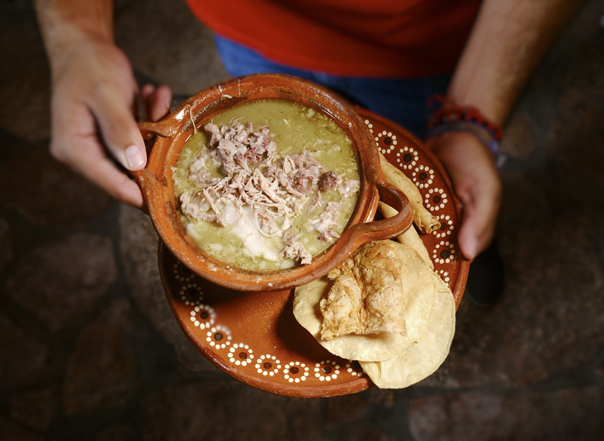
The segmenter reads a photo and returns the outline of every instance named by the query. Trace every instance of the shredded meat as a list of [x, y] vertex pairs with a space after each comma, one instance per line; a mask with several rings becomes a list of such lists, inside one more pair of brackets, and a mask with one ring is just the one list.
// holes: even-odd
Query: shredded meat
[[325, 192], [334, 190], [336, 188], [338, 181], [338, 176], [334, 171], [329, 171], [324, 173], [319, 177], [318, 184], [318, 188], [320, 192]]
[[341, 206], [341, 202], [329, 202], [320, 217], [320, 221], [315, 226], [315, 230], [319, 232], [323, 241], [327, 241], [333, 238], [338, 238], [339, 234], [331, 229], [336, 223], [339, 210]]
[[310, 264], [312, 261], [312, 255], [305, 248], [305, 247], [298, 242], [294, 242], [294, 243], [287, 245], [282, 252], [281, 256], [294, 260], [303, 265]]
[[[341, 194], [351, 192], [355, 181], [344, 180], [333, 171], [325, 172], [321, 164], [315, 160], [309, 152], [288, 155], [281, 159], [277, 158], [275, 141], [269, 136], [269, 127], [262, 127], [255, 131], [250, 121], [245, 126], [237, 121], [232, 127], [219, 127], [212, 123], [206, 124], [204, 128], [209, 137], [210, 155], [220, 163], [220, 171], [224, 174], [223, 178], [214, 177], [206, 170], [204, 158], [194, 160], [189, 167], [189, 178], [202, 188], [196, 192], [184, 192], [180, 198], [182, 212], [193, 219], [203, 220], [225, 226], [227, 218], [235, 213], [242, 215], [244, 206], [249, 206], [253, 211], [258, 229], [265, 236], [283, 235], [285, 246], [280, 255], [304, 264], [310, 263], [313, 257], [295, 237], [289, 237], [287, 230], [291, 224], [291, 219], [305, 206], [307, 214], [322, 206], [326, 207], [314, 225], [324, 242], [340, 236], [333, 229], [342, 202], [324, 202], [318, 192], [311, 202], [313, 191], [326, 192], [338, 188]], [[223, 209], [228, 206], [234, 206], [238, 211]]]
[[290, 155], [293, 164], [295, 168], [294, 185], [296, 190], [302, 193], [307, 193], [317, 188], [317, 185], [319, 178], [323, 172], [323, 167], [314, 158], [313, 159], [307, 151], [301, 154]]
[[275, 217], [273, 213], [267, 210], [260, 210], [255, 213], [256, 219], [258, 226], [259, 231], [263, 234], [267, 236], [273, 236], [277, 234], [281, 231], [276, 221]]
[[307, 206], [306, 213], [309, 214], [317, 208], [323, 205], [324, 203], [320, 192], [318, 192], [315, 199], [312, 203]]
[[192, 201], [191, 194], [186, 192], [180, 196], [181, 204], [181, 208], [184, 213], [189, 216], [195, 219], [200, 220], [204, 220], [213, 223], [215, 223], [221, 226], [225, 226], [226, 224], [223, 218], [217, 214], [212, 214], [208, 213], [202, 209], [199, 205]]
[[280, 254], [284, 257], [294, 260], [303, 265], [311, 263], [312, 259], [312, 255], [310, 253], [302, 244], [297, 241], [299, 235], [288, 237], [287, 234], [285, 238], [286, 242], [286, 245]]
[[343, 178], [338, 186], [338, 190], [342, 197], [344, 198], [349, 196], [359, 189], [360, 185], [360, 181], [347, 178]]

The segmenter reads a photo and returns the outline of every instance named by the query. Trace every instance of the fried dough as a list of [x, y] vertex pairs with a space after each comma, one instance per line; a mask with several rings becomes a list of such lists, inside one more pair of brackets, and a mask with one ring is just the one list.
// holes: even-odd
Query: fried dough
[[408, 348], [414, 342], [408, 337], [400, 334], [382, 333], [375, 335], [347, 335], [328, 341], [321, 340], [320, 332], [323, 319], [319, 305], [320, 300], [326, 297], [333, 284], [334, 283], [325, 276], [295, 289], [293, 310], [295, 318], [306, 330], [310, 332], [317, 341], [331, 353], [346, 359], [355, 360], [377, 361], [390, 359]]
[[350, 334], [378, 334], [382, 332], [398, 333], [406, 335], [406, 330], [404, 314], [406, 304], [401, 269], [404, 265], [404, 260], [400, 257], [395, 243], [391, 241], [376, 241], [363, 245], [348, 259], [328, 274], [329, 279], [334, 280], [334, 284], [326, 299], [321, 300], [320, 307], [324, 319], [321, 334], [323, 341]]

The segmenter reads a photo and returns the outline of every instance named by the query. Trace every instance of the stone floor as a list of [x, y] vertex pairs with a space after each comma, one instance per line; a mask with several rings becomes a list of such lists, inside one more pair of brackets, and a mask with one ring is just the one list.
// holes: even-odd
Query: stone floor
[[[508, 158], [501, 172], [506, 188], [498, 233], [507, 272], [505, 295], [494, 307], [480, 307], [465, 298], [458, 313], [458, 328], [449, 358], [434, 375], [410, 389], [394, 391], [372, 389], [355, 395], [326, 399], [294, 399], [268, 394], [235, 381], [209, 363], [185, 338], [164, 300], [156, 260], [157, 239], [148, 218], [137, 210], [117, 203], [49, 157], [49, 71], [30, 2], [25, 0], [0, 0], [0, 439], [4, 441], [55, 440], [386, 440], [604, 440], [604, 119], [604, 0], [590, 0], [539, 66], [507, 126], [503, 150]], [[175, 102], [227, 76], [211, 46], [211, 36], [189, 13], [184, 3], [165, 0], [124, 0], [117, 3], [116, 38], [131, 59], [139, 80], [170, 84], [177, 93]]]

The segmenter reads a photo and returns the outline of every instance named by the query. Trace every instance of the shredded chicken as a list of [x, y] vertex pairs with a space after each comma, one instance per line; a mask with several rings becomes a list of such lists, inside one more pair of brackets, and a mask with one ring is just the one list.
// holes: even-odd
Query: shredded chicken
[[315, 226], [315, 230], [319, 232], [323, 241], [327, 241], [333, 238], [338, 238], [340, 235], [331, 228], [336, 224], [337, 220], [337, 216], [341, 206], [341, 202], [329, 202], [320, 217], [320, 221]]
[[279, 255], [297, 261], [303, 265], [308, 264], [312, 262], [312, 256], [308, 250], [301, 244], [297, 240], [299, 235], [288, 238], [286, 241], [286, 245]]
[[338, 175], [332, 171], [327, 171], [329, 172], [324, 173], [319, 177], [318, 184], [318, 188], [320, 192], [324, 192], [331, 191], [335, 189], [338, 183], [339, 179]]
[[181, 202], [181, 208], [184, 213], [189, 216], [195, 219], [200, 220], [204, 220], [210, 222], [215, 223], [221, 226], [226, 226], [225, 222], [223, 218], [217, 214], [212, 214], [208, 213], [201, 208], [200, 205], [192, 201], [191, 194], [189, 193], [183, 193], [180, 198]]
[[355, 181], [343, 179], [332, 171], [328, 171], [306, 151], [277, 158], [275, 141], [269, 136], [269, 127], [263, 127], [255, 131], [250, 121], [245, 126], [237, 121], [231, 127], [206, 124], [204, 128], [209, 136], [211, 154], [219, 163], [223, 178], [213, 177], [205, 167], [205, 159], [195, 159], [189, 167], [189, 176], [201, 189], [195, 192], [185, 192], [180, 197], [182, 212], [191, 218], [215, 223], [222, 226], [227, 224], [223, 212], [225, 207], [233, 206], [241, 216], [243, 207], [248, 206], [252, 209], [259, 232], [268, 237], [283, 235], [285, 246], [280, 255], [303, 264], [311, 263], [312, 256], [295, 237], [289, 237], [285, 232], [291, 224], [291, 219], [305, 207], [307, 214], [322, 206], [326, 206], [314, 227], [324, 242], [340, 236], [334, 231], [341, 202], [324, 202], [319, 193], [337, 189], [352, 194]]

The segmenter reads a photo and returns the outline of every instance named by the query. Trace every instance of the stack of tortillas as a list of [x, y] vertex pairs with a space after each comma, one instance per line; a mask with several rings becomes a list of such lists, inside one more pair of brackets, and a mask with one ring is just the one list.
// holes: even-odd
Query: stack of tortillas
[[[397, 239], [400, 243], [392, 241], [376, 241], [363, 245], [349, 258], [326, 276], [296, 289], [294, 303], [294, 314], [299, 323], [304, 327], [330, 352], [343, 358], [359, 361], [365, 372], [379, 388], [403, 388], [422, 380], [434, 372], [446, 358], [453, 338], [455, 326], [455, 305], [453, 296], [449, 288], [434, 271], [427, 252], [416, 230], [412, 227]], [[423, 207], [421, 195], [413, 183], [400, 171], [382, 158], [383, 171], [388, 181], [402, 190], [413, 204], [415, 224], [421, 232], [426, 233], [440, 227], [438, 221]], [[397, 213], [390, 207], [381, 204], [380, 209], [387, 218]]]

